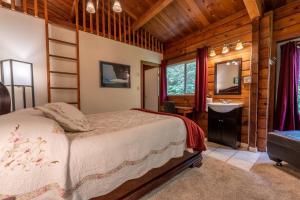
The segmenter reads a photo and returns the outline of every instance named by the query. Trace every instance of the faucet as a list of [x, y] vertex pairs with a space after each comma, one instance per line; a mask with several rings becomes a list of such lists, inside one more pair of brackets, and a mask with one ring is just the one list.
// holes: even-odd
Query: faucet
[[229, 104], [231, 101], [231, 100], [220, 99], [221, 103], [225, 104]]

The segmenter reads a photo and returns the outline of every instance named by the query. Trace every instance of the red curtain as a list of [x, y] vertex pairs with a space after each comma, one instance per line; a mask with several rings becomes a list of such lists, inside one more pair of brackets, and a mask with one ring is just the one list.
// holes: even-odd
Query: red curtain
[[166, 74], [167, 63], [166, 61], [162, 61], [160, 69], [160, 105], [162, 105], [165, 100], [166, 102], [167, 98], [167, 72]]
[[296, 42], [290, 42], [281, 46], [281, 60], [279, 80], [277, 96], [277, 101], [275, 113], [274, 124], [274, 129], [282, 131], [291, 130], [295, 130], [300, 128], [299, 126], [300, 124], [297, 99], [298, 93], [299, 68], [299, 63], [300, 49], [297, 48]]
[[202, 48], [197, 50], [196, 65], [196, 72], [195, 91], [195, 108], [197, 112], [204, 112], [206, 109], [206, 98], [207, 94], [208, 76], [208, 48], [206, 47]]

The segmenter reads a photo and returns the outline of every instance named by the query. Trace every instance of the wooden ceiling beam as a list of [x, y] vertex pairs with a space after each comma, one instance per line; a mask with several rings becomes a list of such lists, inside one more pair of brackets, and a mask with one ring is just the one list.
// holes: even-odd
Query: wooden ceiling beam
[[262, 15], [263, 10], [262, 1], [260, 0], [243, 0], [246, 8], [250, 17], [251, 20], [253, 20], [258, 17], [261, 17]]
[[155, 4], [140, 17], [136, 21], [133, 25], [133, 30], [136, 30], [140, 28], [144, 25], [159, 13], [171, 3], [174, 1], [172, 0], [158, 0]]
[[210, 24], [210, 23], [203, 13], [200, 9], [196, 2], [194, 1], [196, 0], [184, 0], [189, 7], [190, 12], [194, 15], [195, 19], [199, 22], [204, 26], [206, 26]]

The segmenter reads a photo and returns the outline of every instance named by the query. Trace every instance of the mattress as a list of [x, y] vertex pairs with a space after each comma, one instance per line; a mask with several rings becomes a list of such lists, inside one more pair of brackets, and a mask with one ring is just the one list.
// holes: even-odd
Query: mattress
[[[141, 177], [153, 168], [157, 168], [162, 166], [173, 158], [181, 157], [186, 149], [186, 128], [184, 123], [181, 119], [174, 117], [154, 114], [133, 110], [95, 114], [87, 116], [93, 128], [91, 132], [58, 134], [52, 136], [51, 134], [47, 134], [47, 142], [43, 150], [47, 156], [47, 160], [51, 161], [55, 158], [55, 164], [51, 165], [29, 166], [30, 178], [26, 178], [26, 172], [21, 171], [15, 174], [11, 170], [8, 177], [3, 170], [0, 176], [6, 179], [0, 180], [0, 184], [4, 187], [8, 185], [12, 186], [0, 189], [0, 199], [11, 197], [24, 200], [29, 199], [35, 199], [39, 200], [46, 199], [83, 200], [107, 194], [129, 180]], [[61, 137], [65, 137], [66, 141], [62, 142], [55, 142], [59, 140], [63, 141]], [[42, 137], [46, 137], [45, 133], [40, 133]], [[4, 181], [9, 181], [9, 184], [5, 184]], [[52, 151], [52, 155], [47, 153]]]

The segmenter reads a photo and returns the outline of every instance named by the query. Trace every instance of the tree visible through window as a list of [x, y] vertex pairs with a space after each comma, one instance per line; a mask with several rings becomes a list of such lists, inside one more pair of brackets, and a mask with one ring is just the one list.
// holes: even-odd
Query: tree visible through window
[[195, 90], [195, 86], [196, 68], [196, 63], [197, 62], [194, 61], [190, 62], [169, 66], [167, 68], [167, 91], [168, 95], [179, 95], [190, 94], [194, 94]]

